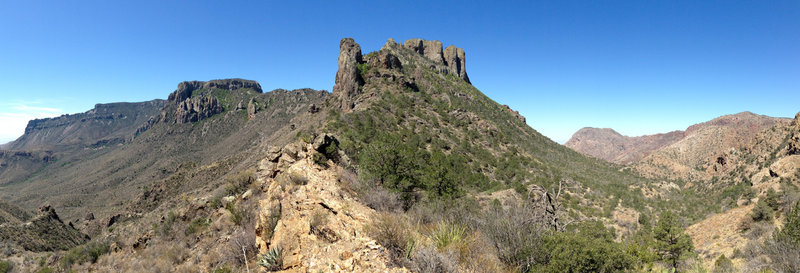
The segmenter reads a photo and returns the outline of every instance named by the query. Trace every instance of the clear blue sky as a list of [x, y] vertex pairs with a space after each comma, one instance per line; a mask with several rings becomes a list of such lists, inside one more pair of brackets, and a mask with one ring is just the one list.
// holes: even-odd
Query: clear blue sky
[[800, 1], [518, 1], [523, 3], [485, 3], [410, 1], [368, 1], [360, 2], [322, 1], [304, 4], [267, 1], [240, 3], [233, 1], [43, 1], [34, 0], [0, 2], [0, 144], [18, 137], [28, 118], [87, 111], [96, 103], [148, 100], [167, 97], [180, 81], [236, 77], [258, 80], [265, 90], [306, 87], [331, 90], [334, 83], [339, 39], [353, 36], [365, 52], [379, 49], [389, 37], [402, 41], [411, 38], [434, 39], [466, 49], [467, 70], [474, 85], [498, 102], [521, 111], [532, 127], [558, 142], [566, 141], [573, 132], [584, 126], [611, 127], [629, 136], [683, 129], [692, 124], [726, 114], [747, 111], [774, 116], [792, 116], [800, 110]]

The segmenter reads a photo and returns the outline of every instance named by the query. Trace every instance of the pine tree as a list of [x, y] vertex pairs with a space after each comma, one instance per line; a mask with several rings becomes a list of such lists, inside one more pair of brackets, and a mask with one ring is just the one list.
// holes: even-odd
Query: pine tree
[[653, 232], [655, 240], [654, 248], [659, 255], [661, 260], [670, 263], [673, 268], [677, 269], [678, 262], [684, 258], [689, 253], [693, 250], [693, 245], [691, 240], [688, 235], [685, 234], [677, 217], [670, 212], [664, 212], [661, 216]]

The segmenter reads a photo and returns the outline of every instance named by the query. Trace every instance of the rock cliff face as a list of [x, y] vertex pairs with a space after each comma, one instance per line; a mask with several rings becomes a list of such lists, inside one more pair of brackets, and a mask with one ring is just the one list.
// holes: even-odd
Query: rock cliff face
[[468, 82], [470, 82], [466, 72], [465, 63], [465, 53], [463, 49], [450, 45], [443, 51], [441, 41], [431, 41], [419, 39], [409, 39], [404, 43], [404, 47], [420, 54], [431, 60], [436, 65], [443, 65], [444, 67], [440, 71], [454, 74]]
[[159, 117], [148, 122], [148, 124], [139, 129], [136, 133], [140, 133], [146, 130], [154, 123], [158, 122], [187, 123], [199, 121], [208, 118], [225, 111], [226, 107], [219, 98], [213, 95], [213, 90], [222, 90], [233, 91], [241, 89], [248, 89], [259, 93], [263, 92], [259, 83], [254, 81], [239, 79], [225, 79], [223, 80], [213, 80], [205, 82], [201, 81], [189, 81], [180, 83], [175, 91], [169, 95], [167, 103]]

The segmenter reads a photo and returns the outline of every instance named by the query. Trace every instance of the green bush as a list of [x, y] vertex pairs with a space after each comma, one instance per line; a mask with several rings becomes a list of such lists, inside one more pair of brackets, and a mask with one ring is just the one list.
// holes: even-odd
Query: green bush
[[14, 263], [10, 261], [0, 261], [0, 273], [6, 273], [11, 272], [11, 271], [14, 267]]
[[713, 273], [732, 273], [736, 271], [734, 266], [731, 260], [729, 259], [723, 254], [718, 257], [715, 262], [714, 268], [712, 272]]
[[587, 222], [577, 226], [575, 232], [560, 232], [547, 239], [546, 248], [551, 250], [551, 257], [545, 266], [535, 270], [538, 272], [620, 272], [632, 269], [634, 264], [632, 258], [626, 254], [622, 245], [613, 241], [614, 235], [610, 232], [599, 222]]
[[777, 210], [780, 206], [780, 198], [778, 194], [774, 189], [770, 188], [767, 192], [764, 198], [764, 201], [768, 207], [769, 207], [773, 210]]
[[750, 215], [753, 221], [772, 221], [774, 213], [773, 209], [769, 206], [767, 202], [763, 200], [759, 200], [754, 207]]

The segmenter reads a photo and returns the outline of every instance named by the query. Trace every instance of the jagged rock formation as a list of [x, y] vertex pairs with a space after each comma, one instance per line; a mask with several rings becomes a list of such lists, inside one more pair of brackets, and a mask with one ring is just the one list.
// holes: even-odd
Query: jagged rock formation
[[630, 137], [622, 135], [610, 128], [599, 128], [585, 127], [576, 132], [564, 145], [586, 155], [602, 159], [611, 162], [621, 164], [628, 164], [640, 160], [654, 151], [661, 148], [669, 145], [685, 137], [684, 131], [675, 131], [663, 134], [648, 135], [636, 137]]
[[440, 71], [447, 73], [451, 73], [456, 75], [469, 83], [470, 82], [466, 72], [465, 63], [465, 54], [464, 50], [453, 45], [448, 46], [443, 52], [442, 47], [442, 43], [439, 41], [431, 41], [419, 39], [409, 39], [402, 45], [406, 48], [423, 55], [437, 65], [445, 65], [444, 69], [440, 68]]
[[9, 150], [48, 150], [61, 149], [67, 146], [100, 145], [106, 145], [125, 142], [131, 139], [138, 128], [153, 116], [157, 115], [159, 110], [164, 106], [164, 100], [153, 100], [139, 103], [120, 103], [98, 104], [92, 109], [84, 113], [65, 115], [59, 117], [31, 120], [26, 127], [24, 135], [4, 147]]
[[348, 99], [358, 95], [360, 87], [364, 83], [360, 73], [358, 65], [363, 63], [361, 50], [360, 46], [351, 38], [343, 38], [340, 43], [340, 54], [338, 60], [338, 70], [335, 79], [335, 85], [332, 93], [338, 97], [341, 109], [345, 110], [354, 108], [353, 102]]
[[[362, 89], [371, 68], [394, 69], [401, 69], [404, 63], [414, 62], [422, 59], [425, 66], [443, 74], [453, 74], [469, 83], [465, 65], [465, 51], [452, 45], [443, 50], [441, 41], [431, 41], [419, 39], [409, 39], [403, 45], [399, 45], [393, 39], [389, 39], [379, 52], [365, 58], [362, 54], [360, 46], [351, 38], [343, 38], [340, 43], [340, 54], [338, 60], [338, 68], [333, 93], [338, 99], [338, 103], [341, 109], [348, 111], [355, 108], [357, 104], [361, 102], [357, 97], [363, 93]], [[403, 84], [413, 90], [418, 90], [413, 79], [402, 78]], [[420, 54], [423, 58], [416, 59], [408, 54]], [[421, 72], [417, 72], [417, 77], [422, 77]]]
[[[301, 142], [295, 142], [280, 149], [270, 148], [266, 157], [260, 162], [256, 180], [265, 185], [264, 197], [259, 202], [258, 222], [256, 228], [256, 240], [260, 253], [265, 253], [272, 249], [278, 248], [282, 249], [284, 257], [280, 268], [289, 272], [314, 272], [331, 270], [335, 272], [408, 272], [405, 268], [390, 268], [391, 263], [386, 250], [365, 234], [364, 228], [376, 212], [358, 202], [339, 186], [338, 178], [341, 167], [324, 168], [313, 161], [313, 154], [317, 152], [312, 144]], [[327, 142], [336, 141], [330, 135], [319, 136], [315, 142], [321, 147]]]

